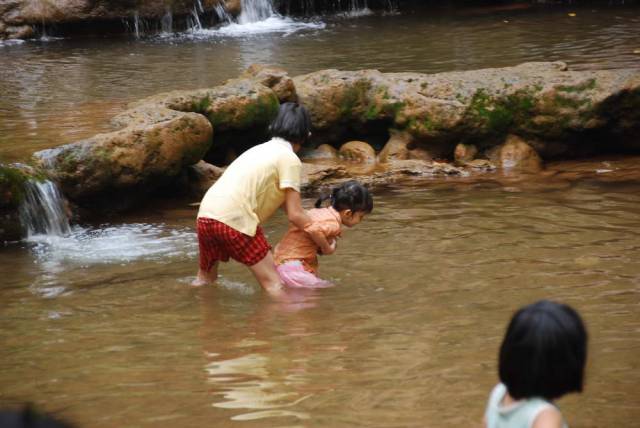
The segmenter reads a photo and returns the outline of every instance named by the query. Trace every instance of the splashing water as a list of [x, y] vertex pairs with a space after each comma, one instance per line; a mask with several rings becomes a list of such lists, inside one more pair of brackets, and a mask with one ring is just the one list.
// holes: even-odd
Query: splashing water
[[271, 0], [242, 0], [242, 11], [236, 22], [221, 6], [215, 9], [216, 14], [225, 25], [216, 29], [204, 29], [200, 27], [196, 28], [192, 27], [191, 32], [188, 36], [189, 38], [202, 39], [218, 36], [240, 37], [250, 35], [273, 33], [283, 33], [287, 35], [300, 30], [309, 29], [323, 29], [326, 25], [321, 22], [303, 22], [279, 15], [275, 10]]
[[167, 11], [161, 20], [161, 28], [163, 33], [172, 33], [173, 31], [173, 18], [172, 13], [169, 9]]
[[263, 21], [277, 14], [276, 13], [270, 0], [242, 0], [242, 11], [238, 20], [240, 24], [248, 24]]
[[56, 185], [50, 181], [46, 180], [41, 182], [33, 181], [28, 181], [25, 185], [24, 189], [25, 193], [24, 199], [19, 209], [20, 220], [29, 237], [40, 234], [56, 236], [62, 236], [67, 235], [70, 231], [69, 221], [64, 204], [64, 201]]
[[[186, 228], [173, 229], [162, 224], [137, 224], [103, 225], [94, 228], [72, 227], [69, 234], [65, 236], [45, 235], [34, 235], [27, 239], [35, 258], [38, 274], [29, 288], [35, 294], [45, 298], [53, 298], [73, 292], [73, 283], [86, 284], [92, 281], [87, 279], [88, 272], [101, 272], [99, 266], [109, 266], [109, 272], [117, 272], [117, 269], [124, 269], [120, 272], [128, 272], [128, 265], [141, 262], [166, 264], [169, 260], [193, 259], [197, 257], [197, 238], [193, 230]], [[94, 281], [104, 281], [104, 277], [98, 277]]]
[[35, 244], [33, 248], [36, 258], [41, 264], [49, 267], [62, 264], [69, 264], [79, 266], [85, 266], [103, 264], [126, 264], [138, 260], [159, 261], [174, 257], [194, 257], [197, 253], [197, 239], [195, 233], [189, 229], [171, 229], [162, 224], [157, 225], [140, 223], [117, 225], [105, 225], [95, 228], [85, 228], [78, 226], [72, 227], [66, 236], [52, 235], [33, 235], [29, 237], [28, 242]]

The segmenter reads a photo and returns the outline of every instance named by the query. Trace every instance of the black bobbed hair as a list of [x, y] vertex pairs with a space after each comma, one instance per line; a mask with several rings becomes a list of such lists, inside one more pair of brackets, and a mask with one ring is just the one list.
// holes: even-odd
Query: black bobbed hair
[[340, 211], [348, 209], [354, 212], [361, 212], [370, 213], [373, 209], [373, 199], [367, 187], [356, 180], [349, 180], [333, 188], [330, 194], [321, 196], [315, 203], [316, 208], [320, 207], [323, 201], [329, 199], [331, 205], [335, 210]]
[[499, 378], [506, 387], [510, 396], [517, 400], [525, 398], [541, 397], [550, 401], [570, 392], [581, 392], [583, 388], [584, 369], [587, 355], [587, 333], [582, 320], [577, 312], [569, 306], [546, 300], [542, 300], [517, 310], [510, 322], [499, 352]]
[[269, 131], [272, 137], [277, 137], [282, 138], [294, 144], [302, 144], [309, 138], [311, 127], [311, 121], [308, 111], [300, 104], [292, 102], [288, 102], [280, 105], [277, 116], [271, 123], [269, 127]]

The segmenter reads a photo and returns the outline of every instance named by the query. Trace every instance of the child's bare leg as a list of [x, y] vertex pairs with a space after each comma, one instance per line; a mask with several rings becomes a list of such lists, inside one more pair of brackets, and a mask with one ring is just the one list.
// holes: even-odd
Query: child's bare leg
[[211, 284], [216, 281], [217, 277], [218, 266], [219, 262], [215, 262], [209, 271], [206, 271], [200, 268], [199, 268], [196, 279], [190, 284], [193, 286], [201, 286]]
[[274, 260], [271, 252], [269, 251], [263, 259], [257, 263], [248, 267], [252, 272], [259, 283], [270, 295], [275, 296], [284, 294], [283, 285], [275, 268]]

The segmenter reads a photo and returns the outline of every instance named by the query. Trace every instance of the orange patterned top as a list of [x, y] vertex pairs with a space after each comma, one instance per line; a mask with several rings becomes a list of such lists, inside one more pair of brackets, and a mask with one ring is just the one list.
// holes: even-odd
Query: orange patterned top
[[[288, 230], [275, 249], [274, 257], [277, 265], [282, 264], [291, 260], [298, 260], [302, 262], [305, 270], [317, 274], [318, 266], [318, 261], [317, 254], [319, 249], [309, 235], [292, 224], [290, 224]], [[310, 233], [321, 233], [330, 241], [340, 236], [341, 232], [341, 221], [340, 214], [332, 207], [312, 209], [307, 212], [313, 223], [305, 228]]]

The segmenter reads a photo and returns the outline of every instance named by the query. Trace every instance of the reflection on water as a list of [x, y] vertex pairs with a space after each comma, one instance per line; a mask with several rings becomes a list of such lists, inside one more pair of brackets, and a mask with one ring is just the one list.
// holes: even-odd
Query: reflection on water
[[574, 8], [575, 17], [568, 16], [565, 9], [552, 8], [506, 11], [471, 16], [422, 13], [413, 14], [354, 16], [325, 16], [308, 20], [294, 20], [278, 17], [251, 24], [233, 24], [219, 28], [198, 30], [177, 35], [154, 36], [140, 39], [72, 39], [1, 44], [0, 91], [4, 96], [0, 108], [0, 155], [6, 160], [22, 159], [36, 150], [78, 140], [110, 129], [109, 119], [123, 109], [126, 103], [158, 92], [214, 86], [241, 73], [249, 64], [257, 62], [279, 66], [296, 75], [326, 68], [353, 69], [375, 68], [385, 72], [412, 71], [429, 73], [456, 70], [509, 66], [528, 61], [565, 61], [574, 69], [640, 67], [637, 37], [640, 21], [637, 7]]
[[[221, 267], [221, 286], [196, 288], [188, 286], [198, 266], [193, 221], [196, 211], [183, 209], [150, 210], [124, 225], [90, 229], [75, 239], [78, 251], [63, 245], [40, 251], [30, 243], [1, 248], [0, 269], [4, 275], [0, 288], [0, 404], [30, 401], [88, 427], [137, 426], [206, 426], [231, 427], [315, 426], [438, 427], [478, 426], [489, 391], [496, 381], [497, 352], [506, 324], [516, 308], [544, 297], [569, 303], [582, 313], [591, 337], [585, 392], [564, 397], [558, 402], [571, 427], [631, 426], [640, 417], [639, 398], [640, 306], [640, 186], [637, 180], [613, 183], [569, 180], [563, 186], [534, 186], [525, 182], [428, 185], [376, 191], [374, 211], [363, 223], [346, 231], [336, 254], [321, 260], [323, 274], [337, 286], [276, 303], [261, 292], [247, 269], [232, 262]], [[282, 213], [264, 227], [269, 242], [274, 244], [287, 228]], [[574, 173], [571, 164], [557, 175]]]

